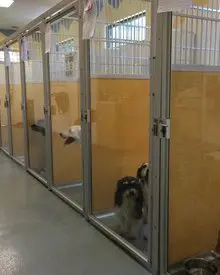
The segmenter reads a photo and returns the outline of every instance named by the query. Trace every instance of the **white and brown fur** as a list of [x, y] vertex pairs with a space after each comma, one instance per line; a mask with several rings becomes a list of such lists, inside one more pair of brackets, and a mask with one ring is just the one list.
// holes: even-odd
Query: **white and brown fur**
[[81, 144], [81, 126], [79, 125], [75, 125], [70, 127], [69, 127], [67, 131], [61, 132], [60, 135], [65, 141], [64, 140], [64, 145], [68, 145], [72, 143]]
[[144, 219], [143, 217], [144, 229], [144, 237], [147, 238], [146, 226], [148, 223], [148, 205], [149, 187], [149, 165], [148, 163], [144, 163], [138, 168], [136, 177], [140, 180], [141, 186], [143, 191], [144, 201], [143, 211]]
[[128, 239], [138, 239], [143, 223], [143, 208], [144, 200], [142, 188], [139, 180], [134, 177], [128, 176], [118, 180], [115, 195], [115, 209], [117, 220], [117, 227], [116, 229], [117, 233]]

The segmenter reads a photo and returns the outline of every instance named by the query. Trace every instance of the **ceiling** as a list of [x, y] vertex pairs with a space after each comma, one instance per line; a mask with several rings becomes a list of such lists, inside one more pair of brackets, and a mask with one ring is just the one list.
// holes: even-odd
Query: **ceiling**
[[56, 4], [62, 0], [14, 0], [14, 3], [8, 8], [0, 8], [0, 29], [13, 29], [13, 26], [17, 27], [21, 27], [25, 25], [31, 21]]

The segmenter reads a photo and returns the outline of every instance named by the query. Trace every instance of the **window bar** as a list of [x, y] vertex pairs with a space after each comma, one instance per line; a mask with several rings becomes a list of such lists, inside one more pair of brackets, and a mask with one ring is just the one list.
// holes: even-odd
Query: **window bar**
[[195, 46], [194, 41], [194, 19], [191, 18], [191, 43], [190, 58], [189, 63], [192, 64], [193, 64], [194, 49]]
[[[203, 57], [203, 29], [204, 21], [205, 20], [201, 19], [201, 28], [200, 37], [201, 35], [200, 40], [200, 65], [204, 64], [202, 63]], [[202, 19], [204, 16], [204, 0], [202, 0]], [[197, 10], [198, 12], [198, 9]]]
[[180, 64], [182, 64], [182, 60], [183, 46], [183, 38], [182, 40], [183, 36], [183, 22], [182, 17], [178, 17], [180, 18], [181, 27], [180, 34]]
[[135, 40], [135, 44], [137, 43], [138, 47], [138, 52], [136, 56], [138, 64], [138, 69], [136, 73], [136, 75], [140, 75], [141, 73], [141, 68], [142, 54], [141, 56], [142, 52], [142, 44], [141, 39], [142, 29], [143, 25], [141, 24], [142, 20], [142, 19], [140, 16], [138, 19], [138, 41], [136, 42]]
[[[135, 73], [135, 67], [134, 69], [135, 63], [135, 58], [133, 58], [135, 55], [135, 47], [132, 47], [132, 55], [131, 53], [132, 58], [130, 63], [131, 65], [131, 74], [134, 75]], [[135, 38], [135, 27], [132, 23], [131, 27], [132, 29], [132, 33], [131, 37]]]
[[[213, 19], [211, 22], [210, 31], [210, 40], [209, 49], [210, 47], [209, 52], [209, 65], [214, 65], [212, 61], [212, 54], [213, 48], [212, 49], [213, 42], [212, 44], [213, 38], [214, 38], [215, 41], [217, 39], [216, 35], [215, 37], [213, 37]], [[212, 17], [211, 15], [212, 19], [214, 15], [214, 0], [212, 0], [211, 5], [211, 11], [212, 9], [211, 13]]]
[[175, 21], [175, 27], [174, 32], [175, 30], [175, 38], [174, 43], [172, 43], [174, 50], [174, 63], [176, 66], [177, 62], [177, 26], [178, 28], [177, 21], [177, 17], [178, 16], [174, 15]]
[[[207, 19], [206, 23], [206, 27], [205, 40], [205, 46], [204, 61], [204, 65], [209, 65], [208, 61], [207, 63], [207, 59], [208, 45], [208, 26], [209, 22]], [[209, 12], [207, 10], [207, 16]]]
[[[216, 22], [215, 23], [215, 34], [214, 38], [215, 36], [214, 49], [214, 62], [213, 60], [214, 65], [219, 65], [216, 61], [217, 47], [219, 47], [219, 41], [217, 45], [218, 31], [217, 33], [218, 29], [218, 24], [220, 23]], [[215, 14], [215, 18], [216, 20], [219, 16], [218, 15], [218, 12], [216, 8]]]
[[[104, 48], [104, 45], [106, 41], [106, 35], [105, 37], [102, 42], [102, 38], [100, 41], [101, 47], [101, 57], [103, 55], [104, 59], [104, 72], [105, 74], [109, 74], [110, 72], [110, 60], [108, 50], [105, 46]], [[102, 53], [103, 53], [104, 50], [104, 56]]]
[[[119, 37], [121, 38], [121, 36], [123, 40], [119, 42], [120, 44], [119, 49], [119, 53], [120, 57], [119, 59], [121, 60], [120, 69], [120, 74], [123, 74], [123, 47], [122, 49], [123, 45], [123, 42], [122, 42], [124, 39], [124, 24], [126, 23], [122, 23], [122, 28], [120, 28], [120, 35]], [[120, 40], [122, 39], [120, 39], [118, 39]]]
[[[185, 64], [188, 64], [188, 25], [189, 27], [188, 20], [189, 18], [188, 17], [184, 20], [186, 20], [185, 29]], [[187, 8], [187, 15], [189, 14], [189, 10]]]

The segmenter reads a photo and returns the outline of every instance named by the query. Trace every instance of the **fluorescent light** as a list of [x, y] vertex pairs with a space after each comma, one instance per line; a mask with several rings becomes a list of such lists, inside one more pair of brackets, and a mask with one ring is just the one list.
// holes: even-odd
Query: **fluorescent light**
[[13, 4], [14, 0], [0, 0], [0, 7], [4, 7], [7, 8], [11, 6]]

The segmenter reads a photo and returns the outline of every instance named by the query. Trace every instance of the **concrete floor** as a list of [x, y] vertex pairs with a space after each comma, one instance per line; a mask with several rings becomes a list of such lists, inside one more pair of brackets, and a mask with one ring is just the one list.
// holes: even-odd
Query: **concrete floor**
[[0, 275], [110, 275], [144, 275], [149, 273], [145, 270], [136, 262], [90, 225], [79, 215], [24, 171], [0, 152], [0, 261]]

